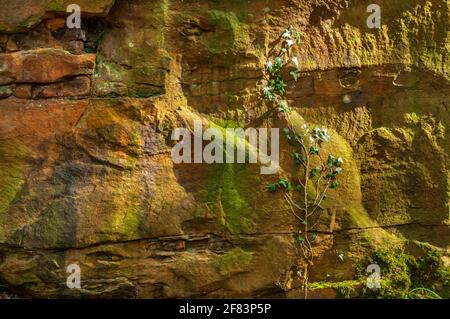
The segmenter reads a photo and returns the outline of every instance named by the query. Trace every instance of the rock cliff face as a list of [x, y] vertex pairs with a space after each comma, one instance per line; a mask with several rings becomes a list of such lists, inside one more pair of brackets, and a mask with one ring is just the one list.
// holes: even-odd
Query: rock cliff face
[[[329, 193], [315, 244], [316, 256], [311, 275], [311, 296], [321, 298], [369, 296], [402, 297], [413, 287], [429, 287], [443, 296], [449, 296], [450, 233], [450, 194], [449, 94], [450, 2], [446, 0], [376, 1], [382, 8], [382, 28], [370, 29], [366, 26], [368, 0], [226, 0], [104, 0], [100, 1], [0, 0], [0, 284], [21, 295], [32, 297], [120, 297], [129, 298], [202, 297], [302, 297], [298, 272], [301, 255], [292, 235], [298, 225], [282, 195], [267, 193], [267, 185], [279, 176], [261, 175], [256, 164], [174, 164], [170, 155], [172, 130], [200, 118], [205, 125], [250, 127], [283, 125], [280, 119], [263, 119], [265, 111], [257, 87], [270, 45], [289, 24], [301, 31], [302, 43], [297, 53], [302, 71], [297, 82], [287, 82], [291, 106], [308, 121], [333, 130], [333, 151], [343, 155], [345, 173], [341, 188]], [[377, 291], [365, 290], [366, 268], [371, 262], [381, 265], [383, 287]], [[66, 6], [75, 1], [82, 9], [82, 29], [66, 29]], [[66, 288], [66, 266], [77, 263], [81, 269], [81, 289]], [[281, 153], [281, 176], [291, 171], [289, 156]]]

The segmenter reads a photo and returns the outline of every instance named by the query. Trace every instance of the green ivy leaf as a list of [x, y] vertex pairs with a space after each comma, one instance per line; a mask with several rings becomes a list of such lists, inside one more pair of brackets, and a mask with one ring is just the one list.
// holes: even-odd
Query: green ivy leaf
[[278, 184], [271, 184], [267, 186], [269, 187], [268, 188], [269, 192], [273, 192], [272, 193], [276, 191], [277, 185]]
[[336, 166], [340, 167], [342, 165], [343, 161], [344, 160], [340, 157], [336, 159], [334, 163], [335, 163]]
[[294, 160], [296, 165], [301, 165], [303, 161], [300, 153], [295, 153], [293, 154], [294, 156]]
[[313, 168], [310, 173], [310, 177], [312, 178], [318, 176], [321, 170], [321, 167], [319, 166], [314, 168]]
[[296, 187], [296, 191], [301, 192], [302, 188], [302, 186], [301, 185], [297, 185]]
[[286, 84], [285, 84], [280, 75], [276, 82], [274, 86], [275, 91], [281, 93], [279, 94], [284, 95], [285, 91]]
[[330, 170], [333, 166], [334, 160], [335, 160], [334, 156], [330, 154], [329, 156], [328, 154], [327, 165]]
[[291, 109], [287, 106], [287, 102], [284, 100], [280, 100], [279, 105], [278, 103], [279, 107], [277, 109], [278, 112], [283, 112], [290, 113], [291, 111]]
[[294, 237], [295, 241], [299, 244], [303, 244], [305, 243], [305, 239], [301, 236], [296, 234], [295, 236], [294, 234]]
[[331, 184], [330, 189], [336, 189], [339, 185], [340, 184], [336, 181], [335, 181]]
[[320, 150], [320, 148], [315, 146], [311, 146], [313, 147], [310, 147], [309, 153], [312, 154], [319, 154]]
[[281, 57], [277, 57], [275, 61], [277, 68], [281, 68], [283, 64], [283, 61]]
[[295, 81], [299, 80], [298, 79], [298, 71], [294, 70], [295, 71], [291, 71], [290, 74], [294, 80]]
[[283, 187], [288, 190], [291, 190], [291, 186], [288, 180], [284, 179], [282, 179], [277, 183]]
[[332, 178], [334, 175], [332, 169], [333, 168], [328, 168], [327, 178]]
[[312, 137], [319, 140], [323, 142], [329, 142], [330, 138], [329, 134], [328, 134], [327, 130], [316, 127], [312, 133]]

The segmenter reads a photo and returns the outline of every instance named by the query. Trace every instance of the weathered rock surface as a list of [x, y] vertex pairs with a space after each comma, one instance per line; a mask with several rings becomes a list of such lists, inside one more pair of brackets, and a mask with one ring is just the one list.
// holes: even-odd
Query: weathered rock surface
[[[1, 0], [0, 4], [2, 8], [2, 14], [0, 18], [0, 32], [6, 32], [11, 33], [23, 31], [33, 28], [37, 25], [47, 16], [53, 12], [65, 13], [69, 5], [73, 4], [75, 2], [68, 0]], [[103, 16], [107, 14], [114, 3], [114, 0], [97, 0], [93, 1], [87, 0], [79, 0], [75, 3], [80, 7], [82, 14]]]
[[47, 49], [35, 49], [37, 50], [24, 51], [8, 54], [2, 54], [0, 57], [0, 65], [1, 69], [0, 76], [0, 83], [7, 84], [11, 82], [20, 83], [39, 83], [37, 84], [57, 82], [67, 77], [81, 75], [88, 75], [92, 74], [95, 62], [95, 54], [73, 55], [61, 50]]
[[[267, 125], [277, 127], [285, 125], [281, 119], [262, 120], [265, 110], [259, 98], [257, 85], [269, 46], [290, 23], [300, 31], [303, 39], [298, 54], [302, 71], [297, 82], [289, 81], [287, 89], [296, 112], [309, 122], [325, 126], [333, 132], [329, 151], [343, 156], [345, 173], [339, 189], [329, 193], [315, 243], [316, 257], [311, 275], [312, 297], [323, 298], [362, 295], [360, 271], [371, 261], [381, 262], [385, 286], [396, 288], [381, 296], [401, 296], [404, 291], [389, 281], [404, 260], [392, 259], [400, 248], [413, 259], [436, 255], [431, 273], [442, 274], [432, 288], [449, 297], [450, 211], [449, 74], [449, 1], [442, 0], [378, 1], [382, 8], [382, 29], [368, 29], [366, 8], [371, 1], [332, 0], [326, 1], [206, 1], [156, 0], [78, 1], [82, 10], [82, 30], [66, 29], [63, 19], [67, 1], [6, 1], [0, 1], [5, 14], [0, 17], [0, 116], [0, 283], [21, 295], [45, 297], [127, 298], [202, 297], [302, 297], [297, 271], [301, 255], [292, 235], [298, 225], [282, 195], [267, 193], [267, 184], [280, 178], [259, 174], [259, 165], [227, 164], [174, 164], [170, 157], [172, 128], [190, 126], [194, 119], [223, 127]], [[81, 266], [82, 290], [66, 288], [66, 267], [75, 263]], [[290, 155], [282, 152], [280, 176], [290, 175], [292, 167]], [[415, 269], [415, 277], [430, 281], [427, 271]]]

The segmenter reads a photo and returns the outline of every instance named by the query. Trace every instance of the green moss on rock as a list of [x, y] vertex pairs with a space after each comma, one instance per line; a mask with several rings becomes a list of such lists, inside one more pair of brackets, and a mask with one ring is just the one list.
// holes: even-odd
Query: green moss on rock
[[308, 283], [308, 288], [312, 290], [320, 289], [333, 288], [336, 292], [336, 298], [343, 298], [347, 299], [352, 298], [356, 298], [358, 295], [358, 289], [361, 285], [361, 282], [356, 280], [348, 280], [350, 281], [334, 282], [314, 282]]
[[29, 152], [26, 146], [16, 141], [12, 140], [10, 141], [3, 141], [0, 145], [0, 156], [1, 160], [0, 165], [0, 214], [7, 210], [24, 183], [24, 177], [26, 166], [26, 160]]
[[241, 271], [245, 270], [249, 266], [252, 261], [253, 256], [251, 252], [248, 252], [240, 248], [235, 248], [222, 255], [213, 261], [213, 265], [216, 270], [222, 275], [227, 275]]
[[209, 52], [214, 55], [229, 53], [246, 50], [250, 42], [248, 30], [246, 25], [241, 23], [234, 13], [215, 10], [210, 10], [208, 13], [208, 22], [212, 27], [217, 28], [215, 32], [208, 36], [207, 45]]
[[367, 277], [366, 268], [368, 264], [376, 264], [380, 266], [381, 270], [381, 288], [377, 289], [370, 289], [364, 285], [361, 292], [362, 296], [366, 297], [381, 298], [407, 298], [410, 291], [416, 288], [424, 288], [443, 294], [442, 297], [448, 297], [449, 287], [449, 267], [444, 265], [442, 258], [442, 252], [435, 249], [429, 249], [425, 251], [422, 256], [414, 256], [401, 249], [392, 249], [383, 248], [373, 251], [358, 267], [360, 281]]
[[[101, 14], [106, 14], [112, 6], [116, 0], [98, 0], [94, 1], [78, 0], [76, 3], [80, 6], [82, 13]], [[72, 0], [51, 0], [47, 6], [47, 11], [66, 12], [68, 6], [74, 3]]]
[[48, 205], [37, 222], [30, 226], [31, 232], [33, 235], [33, 241], [26, 244], [32, 246], [37, 243], [38, 243], [44, 247], [72, 247], [74, 244], [76, 239], [77, 219], [76, 209], [72, 199], [64, 198], [53, 200], [49, 205]]
[[213, 202], [220, 213], [221, 222], [231, 234], [251, 232], [252, 228], [251, 220], [252, 210], [248, 201], [249, 195], [248, 182], [245, 164], [212, 164], [208, 169], [208, 188], [210, 197]]
[[[108, 185], [107, 191], [109, 194], [109, 198], [99, 212], [98, 221], [101, 235], [105, 236], [105, 240], [120, 239], [118, 240], [126, 239], [128, 240], [138, 238], [141, 234], [142, 202], [140, 184], [141, 182], [138, 174], [134, 174], [130, 172], [119, 172], [111, 169], [105, 177], [104, 184]], [[91, 202], [96, 202], [94, 197]]]

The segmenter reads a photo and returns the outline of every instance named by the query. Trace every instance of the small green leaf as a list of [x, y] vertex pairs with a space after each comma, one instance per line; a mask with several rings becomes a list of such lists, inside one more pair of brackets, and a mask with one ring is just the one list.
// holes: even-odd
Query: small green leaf
[[275, 192], [277, 187], [277, 184], [270, 184], [269, 186], [268, 184], [268, 188], [269, 192]]
[[341, 157], [337, 158], [335, 161], [335, 165], [339, 167], [342, 165], [343, 161]]
[[330, 188], [332, 189], [336, 189], [339, 185], [340, 184], [336, 181], [335, 181], [331, 184]]
[[304, 244], [305, 242], [305, 240], [302, 236], [298, 235], [294, 235], [294, 237], [295, 241], [299, 244]]
[[279, 184], [280, 185], [286, 189], [290, 190], [291, 187], [289, 181], [285, 179], [282, 179], [278, 182]]
[[334, 175], [332, 170], [333, 169], [329, 167], [328, 170], [327, 176], [328, 178], [332, 178]]
[[318, 176], [321, 170], [321, 167], [319, 166], [314, 168], [313, 168], [310, 173], [310, 177], [312, 178]]
[[330, 138], [329, 134], [328, 134], [327, 130], [316, 127], [312, 133], [312, 137], [319, 140], [323, 142], [329, 142]]
[[278, 105], [279, 105], [277, 109], [278, 112], [283, 112], [290, 113], [291, 111], [291, 109], [287, 106], [287, 102], [284, 100], [280, 100]]
[[292, 141], [291, 140], [290, 132], [288, 128], [284, 128], [283, 131], [283, 133], [285, 137], [288, 141]]
[[311, 146], [313, 147], [310, 147], [309, 153], [312, 154], [319, 154], [320, 150], [321, 149], [315, 146]]
[[318, 233], [311, 233], [310, 236], [310, 241], [313, 242], [316, 240], [318, 235], [316, 234]]
[[341, 167], [337, 167], [335, 170], [335, 174], [338, 175], [342, 173], [342, 168]]
[[301, 165], [303, 161], [300, 153], [295, 153], [293, 154], [294, 156], [294, 160], [296, 165]]
[[282, 58], [278, 57], [277, 57], [275, 61], [276, 62], [276, 66], [279, 68], [281, 68], [283, 63], [283, 62]]
[[328, 154], [327, 165], [330, 170], [333, 166], [334, 160], [335, 160], [334, 156], [330, 154], [329, 156]]
[[294, 70], [295, 71], [291, 71], [290, 74], [294, 80], [295, 81], [299, 80], [298, 79], [298, 71]]
[[297, 185], [296, 187], [296, 191], [301, 192], [302, 188], [302, 186], [301, 185]]

